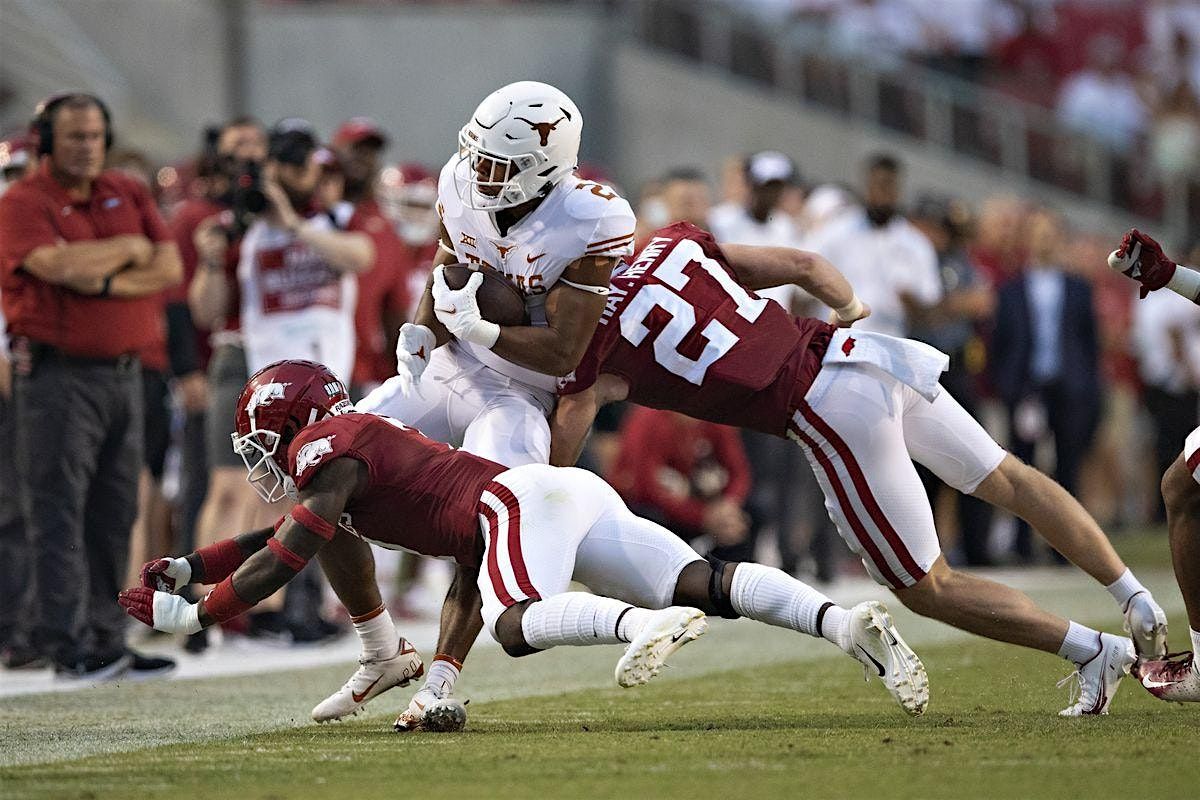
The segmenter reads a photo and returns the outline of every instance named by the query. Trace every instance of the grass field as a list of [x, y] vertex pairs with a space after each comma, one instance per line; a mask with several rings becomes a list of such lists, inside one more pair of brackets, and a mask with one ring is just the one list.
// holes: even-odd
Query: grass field
[[[309, 707], [347, 674], [342, 667], [219, 680], [178, 681], [0, 700], [0, 797], [69, 799], [187, 796], [211, 798], [390, 798], [451, 792], [455, 797], [896, 797], [1117, 797], [1148, 789], [1162, 796], [1194, 796], [1200, 708], [1164, 705], [1127, 680], [1106, 718], [1066, 720], [1054, 716], [1068, 698], [1054, 683], [1070, 670], [1050, 656], [965, 637], [900, 611], [897, 622], [930, 669], [930, 712], [915, 720], [902, 715], [877, 683], [864, 685], [858, 665], [822, 643], [744, 621], [716, 623], [707, 637], [679, 653], [668, 676], [639, 690], [618, 690], [611, 681], [617, 648], [570, 648], [514, 662], [492, 647], [474, 653], [461, 687], [473, 699], [468, 730], [458, 735], [391, 734], [389, 720], [408, 695], [387, 694], [371, 708], [375, 715], [321, 728], [306, 721]], [[1108, 595], [1067, 570], [1029, 590], [1047, 605], [1114, 630], [1120, 625]], [[1179, 600], [1153, 544], [1158, 540], [1128, 544], [1152, 588], [1175, 609]], [[1172, 615], [1174, 645], [1186, 642], [1186, 623]]]

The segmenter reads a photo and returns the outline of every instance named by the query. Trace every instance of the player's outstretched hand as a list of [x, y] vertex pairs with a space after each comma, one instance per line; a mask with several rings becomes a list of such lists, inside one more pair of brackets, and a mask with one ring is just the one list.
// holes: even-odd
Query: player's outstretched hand
[[1111, 268], [1141, 283], [1140, 297], [1144, 298], [1151, 292], [1166, 286], [1176, 272], [1177, 264], [1166, 257], [1159, 243], [1149, 236], [1136, 229], [1132, 229], [1125, 234], [1119, 247], [1108, 256], [1108, 263]]
[[500, 326], [482, 318], [476, 294], [484, 279], [482, 272], [475, 272], [461, 289], [450, 289], [444, 278], [444, 266], [438, 266], [433, 273], [432, 295], [435, 315], [451, 334], [463, 341], [470, 342], [489, 349], [495, 345], [500, 333]]
[[835, 310], [830, 314], [829, 323], [840, 328], [848, 328], [858, 321], [871, 316], [871, 309], [868, 304], [855, 297], [853, 302], [845, 308]]
[[124, 590], [118, 594], [118, 602], [130, 616], [151, 627], [164, 632], [192, 634], [198, 632], [202, 627], [198, 619], [199, 605], [188, 601], [181, 597], [160, 591], [156, 591], [143, 586]]
[[142, 587], [174, 594], [182, 587], [190, 582], [192, 572], [190, 563], [184, 558], [162, 558], [145, 563], [142, 568], [140, 578], [140, 583]]
[[397, 373], [402, 397], [406, 397], [415, 392], [420, 395], [419, 385], [421, 376], [428, 365], [429, 358], [436, 346], [436, 337], [428, 327], [418, 324], [406, 323], [401, 326], [396, 345]]

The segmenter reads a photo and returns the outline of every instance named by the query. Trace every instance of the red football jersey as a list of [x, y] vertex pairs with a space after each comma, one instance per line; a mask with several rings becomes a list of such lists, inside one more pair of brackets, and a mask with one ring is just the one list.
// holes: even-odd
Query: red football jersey
[[323, 464], [341, 456], [357, 459], [369, 467], [369, 486], [350, 500], [340, 524], [363, 539], [435, 557], [448, 556], [467, 566], [479, 566], [482, 548], [477, 508], [484, 487], [506, 467], [434, 441], [390, 418], [367, 413], [351, 413], [330, 418], [305, 427], [290, 445], [288, 456], [289, 471], [298, 489], [304, 489]]
[[600, 373], [618, 374], [630, 384], [628, 401], [728, 425], [784, 436], [789, 415], [815, 378], [834, 328], [816, 319], [796, 319], [776, 303], [742, 287], [711, 235], [688, 223], [677, 223], [656, 231], [634, 261], [612, 277], [608, 302], [586, 353], [576, 371], [560, 382], [560, 394], [573, 394], [592, 386]]

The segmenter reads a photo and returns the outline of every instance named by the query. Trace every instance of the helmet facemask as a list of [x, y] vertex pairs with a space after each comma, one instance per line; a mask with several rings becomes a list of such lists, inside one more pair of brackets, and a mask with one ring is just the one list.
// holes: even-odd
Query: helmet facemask
[[286, 497], [296, 498], [296, 491], [294, 483], [291, 478], [280, 465], [275, 457], [283, 437], [278, 432], [258, 429], [251, 412], [251, 432], [239, 437], [236, 433], [231, 434], [234, 451], [242, 458], [248, 473], [247, 480], [266, 503], [273, 503]]
[[550, 181], [549, 176], [539, 176], [536, 170], [548, 161], [547, 157], [539, 151], [520, 154], [506, 155], [484, 149], [469, 136], [468, 128], [464, 127], [459, 134], [459, 158], [454, 170], [456, 189], [460, 199], [466, 206], [474, 210], [493, 211], [516, 206], [540, 196]]

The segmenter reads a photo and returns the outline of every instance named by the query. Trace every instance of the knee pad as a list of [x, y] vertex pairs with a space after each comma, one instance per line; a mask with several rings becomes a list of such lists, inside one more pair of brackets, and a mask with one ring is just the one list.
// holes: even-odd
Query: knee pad
[[708, 555], [707, 560], [712, 570], [709, 581], [708, 594], [713, 607], [720, 616], [727, 619], [736, 619], [741, 617], [734, 609], [729, 595], [724, 589], [724, 575], [727, 568], [731, 566], [731, 563]]

